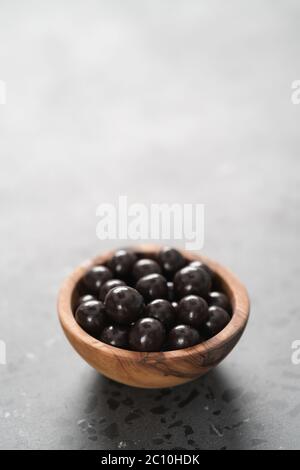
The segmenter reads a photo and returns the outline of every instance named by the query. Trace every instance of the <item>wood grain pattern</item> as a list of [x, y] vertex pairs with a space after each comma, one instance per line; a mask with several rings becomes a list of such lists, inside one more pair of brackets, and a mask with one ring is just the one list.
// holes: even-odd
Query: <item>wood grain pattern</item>
[[[81, 329], [74, 319], [72, 307], [76, 293], [76, 284], [91, 266], [104, 262], [111, 257], [112, 251], [88, 261], [79, 267], [66, 279], [60, 290], [58, 300], [58, 314], [63, 329], [68, 339], [77, 352], [94, 368], [104, 375], [114, 380], [131, 386], [147, 388], [155, 388], [168, 387], [184, 383], [197, 378], [204, 374], [223, 360], [236, 344], [241, 336], [247, 324], [250, 306], [246, 289], [232, 273], [217, 263], [204, 256], [180, 250], [188, 260], [200, 260], [204, 262], [215, 272], [232, 303], [233, 313], [231, 321], [218, 335], [198, 345], [183, 350], [149, 353], [144, 353], [125, 350], [113, 347], [96, 340]], [[157, 253], [161, 247], [156, 245], [137, 245], [136, 251], [151, 254]]]

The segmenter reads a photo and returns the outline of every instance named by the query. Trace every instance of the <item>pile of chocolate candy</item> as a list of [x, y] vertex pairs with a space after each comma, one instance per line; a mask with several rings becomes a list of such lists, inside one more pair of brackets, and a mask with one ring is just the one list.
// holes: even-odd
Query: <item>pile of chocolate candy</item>
[[217, 283], [216, 277], [209, 267], [199, 261], [187, 261], [178, 250], [165, 246], [157, 255], [137, 253], [130, 249], [119, 249], [105, 264], [93, 266], [81, 280], [78, 286], [79, 293], [75, 308], [75, 320], [87, 333], [103, 342], [116, 347], [136, 351], [152, 352], [173, 350], [191, 347], [219, 333], [230, 322], [231, 308], [230, 301], [225, 293], [214, 287]]

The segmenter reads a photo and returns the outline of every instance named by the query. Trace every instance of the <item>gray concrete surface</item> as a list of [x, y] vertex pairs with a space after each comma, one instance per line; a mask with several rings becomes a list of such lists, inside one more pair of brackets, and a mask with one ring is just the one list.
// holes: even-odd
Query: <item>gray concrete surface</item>
[[[186, 1], [72, 1], [0, 1], [0, 78], [7, 83], [7, 105], [0, 105], [0, 206], [1, 256], [0, 339], [7, 343], [7, 365], [0, 365], [0, 448], [37, 449], [115, 449], [119, 448], [256, 449], [300, 448], [300, 367], [291, 363], [291, 341], [300, 339], [299, 304], [300, 259], [299, 254], [299, 187], [300, 183], [299, 138], [300, 106], [291, 104], [291, 82], [299, 77], [300, 6], [298, 1]], [[119, 243], [101, 242], [95, 237], [97, 204], [116, 201], [119, 194], [126, 194], [131, 202], [196, 202], [206, 204], [205, 252], [228, 266], [247, 284], [252, 300], [252, 317], [246, 332], [236, 349], [216, 371], [193, 383], [164, 392], [133, 389], [110, 382], [86, 365], [65, 340], [56, 317], [56, 296], [60, 284], [68, 272], [84, 259]]]

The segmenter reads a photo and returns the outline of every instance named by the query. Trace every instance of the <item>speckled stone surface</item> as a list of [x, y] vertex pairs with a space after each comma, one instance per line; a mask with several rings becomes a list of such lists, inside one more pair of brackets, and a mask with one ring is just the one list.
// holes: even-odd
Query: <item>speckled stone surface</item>
[[[295, 1], [270, 2], [209, 1], [119, 2], [18, 1], [1, 3], [0, 28], [0, 79], [7, 83], [7, 105], [0, 105], [0, 131], [1, 153], [0, 199], [1, 267], [0, 284], [1, 340], [7, 343], [7, 365], [0, 365], [0, 448], [37, 449], [222, 449], [291, 449], [300, 447], [300, 367], [291, 363], [291, 341], [300, 338], [299, 303], [299, 227], [300, 179], [299, 138], [300, 106], [291, 104], [291, 82], [299, 78], [299, 3]], [[196, 202], [206, 204], [205, 253], [229, 266], [247, 284], [252, 302], [252, 316], [244, 336], [229, 358], [213, 372], [193, 383], [170, 390], [147, 391], [118, 385], [100, 376], [80, 359], [65, 340], [56, 317], [56, 296], [60, 284], [69, 271], [85, 258], [124, 242], [100, 242], [96, 237], [96, 206], [102, 202], [116, 202], [119, 194], [127, 195], [130, 202]]]

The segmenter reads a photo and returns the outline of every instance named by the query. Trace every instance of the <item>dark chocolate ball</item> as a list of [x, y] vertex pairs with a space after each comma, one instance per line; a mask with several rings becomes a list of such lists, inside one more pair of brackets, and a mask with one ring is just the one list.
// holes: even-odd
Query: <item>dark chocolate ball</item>
[[202, 297], [206, 297], [210, 291], [211, 285], [211, 280], [209, 275], [204, 269], [188, 266], [183, 268], [177, 272], [174, 278], [174, 284], [176, 295], [180, 298], [193, 294]]
[[169, 333], [167, 342], [169, 350], [173, 350], [187, 348], [195, 345], [202, 341], [202, 338], [197, 330], [188, 325], [178, 325], [171, 329]]
[[144, 303], [143, 298], [139, 292], [133, 288], [128, 286], [120, 286], [114, 288], [110, 290], [106, 296], [105, 300], [105, 304], [107, 315], [110, 319], [118, 324], [128, 325], [140, 318], [142, 314], [144, 307]]
[[217, 306], [222, 308], [229, 313], [231, 311], [231, 307], [230, 302], [226, 294], [225, 294], [221, 292], [213, 291], [208, 294], [208, 302], [209, 306]]
[[173, 282], [167, 282], [168, 290], [168, 300], [171, 302], [175, 301], [176, 297], [175, 293], [174, 284]]
[[128, 328], [122, 326], [116, 325], [111, 325], [106, 327], [105, 327], [102, 332], [100, 338], [101, 341], [112, 346], [120, 348], [128, 348]]
[[150, 274], [139, 279], [136, 285], [136, 288], [144, 298], [145, 302], [150, 302], [156, 299], [167, 299], [168, 295], [168, 288], [166, 279], [162, 275], [158, 274]]
[[82, 281], [83, 284], [88, 293], [93, 294], [98, 296], [100, 287], [108, 280], [112, 278], [112, 272], [106, 266], [98, 265], [92, 268], [83, 276]]
[[163, 269], [164, 273], [165, 273], [169, 276], [174, 274], [186, 264], [186, 262], [184, 258], [179, 251], [173, 248], [167, 247], [163, 247], [165, 248], [162, 248], [158, 255], [159, 262]]
[[174, 324], [176, 319], [176, 311], [170, 302], [164, 299], [156, 299], [147, 305], [145, 311], [145, 316], [155, 318], [160, 321], [167, 330], [171, 328]]
[[82, 329], [95, 338], [99, 339], [102, 330], [105, 324], [106, 316], [105, 308], [102, 302], [94, 300], [91, 300], [80, 304], [76, 310], [75, 314], [75, 318], [76, 322], [80, 325]]
[[107, 263], [109, 267], [116, 277], [121, 279], [126, 278], [131, 274], [131, 271], [137, 259], [137, 255], [133, 251], [129, 249], [118, 249], [114, 254], [112, 258]]
[[132, 272], [133, 276], [136, 281], [145, 276], [151, 274], [161, 274], [161, 269], [158, 263], [155, 261], [151, 259], [143, 258], [144, 259], [140, 259], [134, 264]]
[[205, 324], [204, 329], [205, 332], [208, 337], [210, 337], [214, 336], [224, 329], [227, 324], [228, 324], [230, 320], [230, 316], [229, 315], [223, 308], [216, 306], [211, 306], [208, 311], [209, 315], [208, 319]]
[[177, 315], [178, 323], [189, 325], [195, 328], [199, 328], [207, 321], [208, 317], [208, 306], [206, 301], [202, 298], [198, 296], [194, 295], [190, 295], [181, 299], [178, 306], [178, 311]]
[[121, 280], [117, 279], [111, 279], [107, 281], [101, 286], [100, 291], [99, 297], [101, 301], [105, 301], [105, 298], [107, 294], [112, 288], [125, 285], [125, 282]]
[[203, 269], [210, 275], [211, 279], [212, 281], [214, 277], [214, 274], [212, 270], [204, 263], [198, 260], [196, 260], [189, 263], [189, 266]]
[[147, 317], [139, 320], [132, 326], [129, 332], [129, 343], [130, 347], [134, 350], [139, 351], [151, 352], [160, 351], [164, 342], [165, 338], [165, 330], [161, 322], [154, 318], [147, 318]]
[[88, 294], [80, 296], [78, 300], [77, 305], [78, 306], [83, 303], [87, 302], [91, 300], [97, 300], [95, 296]]

